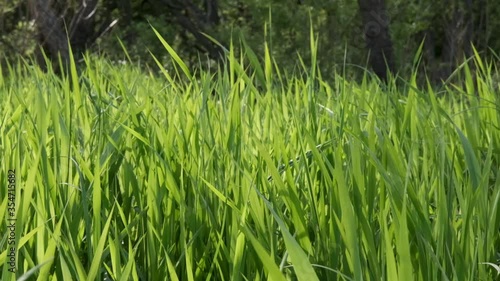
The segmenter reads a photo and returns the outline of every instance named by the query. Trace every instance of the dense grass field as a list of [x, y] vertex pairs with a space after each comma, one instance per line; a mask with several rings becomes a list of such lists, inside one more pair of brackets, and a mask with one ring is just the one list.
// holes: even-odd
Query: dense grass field
[[158, 280], [495, 280], [500, 256], [500, 110], [499, 69], [476, 58], [476, 71], [457, 70], [465, 86], [447, 85], [440, 93], [417, 87], [414, 76], [402, 83], [382, 85], [368, 77], [360, 82], [344, 80], [340, 74], [332, 81], [324, 81], [313, 66], [291, 76], [279, 71], [267, 54], [262, 66], [251, 52], [239, 58], [230, 50], [229, 67], [216, 72], [191, 72], [167, 45], [178, 72], [163, 71], [163, 77], [143, 73], [136, 68], [88, 57], [79, 71], [72, 62], [70, 74], [58, 76], [26, 64], [13, 65], [0, 80], [0, 260], [2, 280]]

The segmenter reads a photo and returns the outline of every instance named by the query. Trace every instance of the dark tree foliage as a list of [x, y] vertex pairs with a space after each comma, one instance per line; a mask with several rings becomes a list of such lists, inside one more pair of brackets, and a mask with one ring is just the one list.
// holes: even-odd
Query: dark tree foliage
[[[150, 53], [159, 54], [161, 62], [167, 65], [169, 60], [161, 53], [165, 53], [150, 27], [152, 24], [191, 66], [197, 64], [201, 58], [211, 63], [224, 61], [224, 48], [207, 38], [206, 33], [227, 47], [232, 39], [237, 50], [241, 37], [258, 55], [264, 52], [263, 41], [267, 41], [273, 57], [282, 66], [291, 69], [298, 65], [297, 53], [307, 65], [311, 54], [309, 39], [310, 23], [319, 36], [317, 60], [322, 71], [329, 75], [347, 62], [351, 65], [363, 65], [367, 54], [369, 64], [375, 74], [382, 80], [386, 80], [390, 72], [404, 73], [412, 69], [413, 55], [422, 41], [424, 45], [422, 69], [435, 82], [446, 79], [465, 58], [472, 55], [472, 43], [481, 54], [487, 56], [493, 50], [500, 50], [500, 40], [496, 33], [500, 26], [500, 21], [496, 16], [500, 11], [500, 2], [489, 0], [446, 0], [442, 1], [424, 0], [393, 0], [324, 1], [304, 0], [297, 1], [283, 0], [73, 0], [0, 0], [0, 57], [33, 56], [43, 65], [42, 50], [57, 67], [59, 58], [64, 62], [68, 60], [69, 46], [77, 58], [85, 51], [104, 53], [112, 60], [124, 60], [123, 52], [116, 38], [120, 38], [132, 59], [140, 61], [144, 65], [154, 64]], [[350, 67], [351, 72], [356, 75], [360, 68]]]
[[437, 10], [447, 11], [444, 13], [436, 13], [431, 15], [431, 21], [440, 24], [430, 25], [417, 34], [416, 40], [424, 42], [424, 61], [431, 79], [436, 83], [440, 80], [446, 79], [461, 62], [466, 58], [472, 56], [472, 45], [480, 46], [483, 45], [481, 37], [483, 33], [481, 26], [474, 23], [474, 6], [471, 0], [448, 0], [437, 6]]
[[[9, 19], [9, 26], [2, 31], [12, 31], [17, 21], [28, 21], [33, 19], [36, 25], [36, 30], [34, 34], [35, 42], [39, 47], [35, 54], [43, 64], [41, 50], [53, 61], [57, 61], [60, 56], [63, 62], [68, 60], [68, 38], [74, 52], [78, 54], [86, 51], [99, 39], [118, 26], [125, 28], [136, 22], [147, 22], [150, 17], [162, 19], [165, 23], [179, 26], [181, 31], [179, 35], [183, 37], [193, 37], [195, 42], [194, 48], [203, 53], [207, 53], [213, 60], [221, 60], [223, 53], [222, 49], [203, 35], [210, 28], [219, 24], [220, 20], [217, 0], [205, 0], [202, 7], [189, 0], [145, 0], [141, 1], [123, 0], [111, 0], [107, 1], [91, 0], [63, 1], [28, 0], [19, 1], [15, 7], [16, 10], [24, 9], [29, 12], [29, 18], [14, 17]], [[13, 13], [3, 13], [9, 15]]]
[[220, 60], [223, 56], [223, 50], [217, 45], [208, 39], [203, 33], [206, 33], [206, 28], [211, 26], [219, 22], [217, 7], [217, 1], [215, 0], [205, 1], [205, 10], [201, 9], [190, 0], [163, 0], [162, 2], [169, 8], [167, 11], [169, 16], [173, 19], [173, 22], [179, 25], [184, 30], [192, 35], [196, 39], [196, 43], [195, 47], [199, 50], [208, 54], [213, 60]]

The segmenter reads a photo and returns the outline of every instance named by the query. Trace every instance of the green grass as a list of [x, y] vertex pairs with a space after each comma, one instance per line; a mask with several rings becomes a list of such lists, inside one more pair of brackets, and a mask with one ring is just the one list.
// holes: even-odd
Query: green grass
[[[417, 88], [415, 76], [399, 88], [393, 83], [383, 87], [367, 78], [358, 83], [338, 77], [333, 81], [324, 81], [315, 67], [295, 76], [279, 71], [268, 52], [262, 65], [253, 53], [238, 58], [229, 49], [229, 66], [217, 73], [190, 72], [164, 40], [164, 44], [181, 71], [170, 72], [160, 66], [164, 76], [147, 75], [132, 67], [114, 65], [105, 60], [88, 58], [78, 74], [73, 62], [69, 76], [58, 77], [22, 63], [11, 68], [9, 77], [0, 77], [0, 218], [0, 250], [1, 280], [87, 280], [479, 280], [495, 280], [500, 248], [500, 102], [498, 69], [476, 57], [477, 72], [464, 67], [458, 71], [466, 87], [447, 86], [444, 94]], [[17, 272], [11, 275], [7, 261], [7, 170], [15, 168], [17, 180], [16, 217]]]

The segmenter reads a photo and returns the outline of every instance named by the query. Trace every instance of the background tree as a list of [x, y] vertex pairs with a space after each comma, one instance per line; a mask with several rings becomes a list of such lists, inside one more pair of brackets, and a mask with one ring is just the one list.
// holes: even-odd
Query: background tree
[[358, 3], [362, 20], [364, 34], [369, 52], [369, 60], [372, 68], [379, 78], [383, 80], [387, 79], [388, 72], [394, 72], [393, 48], [391, 38], [389, 32], [389, 22], [390, 17], [386, 8], [384, 0], [358, 0]]
[[479, 46], [483, 44], [479, 36], [481, 32], [478, 29], [475, 39], [474, 24], [474, 8], [471, 0], [448, 0], [438, 4], [434, 4], [434, 8], [437, 10], [447, 11], [444, 13], [433, 13], [429, 15], [428, 22], [438, 24], [428, 24], [416, 37], [417, 40], [424, 42], [424, 58], [428, 73], [435, 82], [442, 79], [446, 79], [465, 57], [470, 57], [472, 54], [472, 44]]
[[404, 74], [411, 70], [414, 55], [421, 42], [425, 40], [422, 70], [436, 82], [444, 79], [471, 53], [470, 42], [485, 56], [492, 55], [491, 50], [500, 50], [500, 38], [495, 36], [494, 31], [500, 28], [500, 21], [496, 16], [500, 11], [500, 2], [489, 0], [445, 0], [441, 1], [423, 0], [393, 0], [386, 6], [383, 0], [334, 1], [244, 0], [75, 0], [63, 1], [47, 0], [0, 0], [0, 51], [1, 57], [32, 56], [40, 57], [43, 49], [52, 61], [57, 61], [59, 53], [64, 62], [68, 50], [66, 35], [76, 56], [86, 51], [106, 55], [112, 61], [124, 60], [125, 56], [117, 39], [121, 39], [132, 59], [144, 67], [151, 65], [156, 68], [149, 52], [153, 52], [167, 68], [170, 60], [150, 28], [151, 23], [189, 64], [195, 65], [202, 61], [218, 61], [223, 53], [221, 48], [202, 34], [208, 34], [227, 46], [231, 39], [237, 44], [241, 37], [258, 54], [263, 54], [263, 40], [268, 41], [274, 59], [287, 70], [294, 70], [299, 65], [296, 54], [300, 54], [305, 64], [309, 63], [310, 54], [309, 33], [309, 21], [318, 36], [318, 64], [325, 77], [345, 69], [348, 75], [358, 75], [367, 60], [377, 75], [384, 80], [388, 70]]

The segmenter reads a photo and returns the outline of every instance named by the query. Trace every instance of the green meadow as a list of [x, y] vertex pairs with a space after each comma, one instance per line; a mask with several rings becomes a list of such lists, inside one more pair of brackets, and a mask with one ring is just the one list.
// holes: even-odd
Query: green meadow
[[228, 52], [228, 63], [216, 70], [190, 70], [166, 42], [162, 42], [174, 65], [171, 71], [158, 62], [159, 73], [147, 73], [129, 63], [120, 65], [104, 59], [88, 56], [78, 66], [72, 58], [68, 72], [58, 75], [23, 62], [10, 66], [0, 78], [0, 268], [1, 280], [328, 280], [495, 280], [500, 272], [500, 72], [495, 63], [482, 61], [478, 55], [470, 60], [473, 69], [464, 64], [455, 74], [461, 84], [446, 83], [439, 90], [418, 81], [416, 75], [382, 84], [370, 75], [352, 81], [340, 73], [327, 82], [317, 69], [314, 51], [309, 66], [303, 64], [293, 73], [281, 71], [267, 51], [261, 62], [250, 49], [238, 56], [232, 47]]

